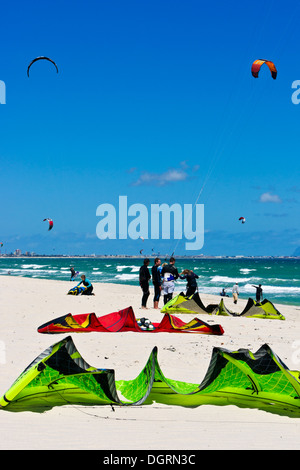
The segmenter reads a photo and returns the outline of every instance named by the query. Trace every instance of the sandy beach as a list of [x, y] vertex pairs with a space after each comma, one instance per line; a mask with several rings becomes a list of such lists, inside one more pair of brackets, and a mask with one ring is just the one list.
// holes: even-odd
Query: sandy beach
[[[250, 449], [299, 449], [300, 420], [253, 409], [242, 409], [232, 405], [223, 407], [206, 405], [193, 409], [154, 404], [148, 406], [132, 407], [99, 407], [69, 406], [57, 407], [42, 414], [30, 412], [14, 413], [1, 411], [0, 417], [2, 428], [0, 449], [92, 449], [119, 450], [142, 449], [155, 450]], [[291, 370], [300, 370], [300, 361], [295, 346], [300, 337], [300, 307], [275, 304], [279, 311], [285, 315], [286, 321], [203, 315], [203, 320], [209, 323], [221, 324], [225, 331], [223, 336], [188, 334], [93, 333], [72, 335], [75, 345], [85, 360], [94, 367], [115, 369], [117, 379], [133, 379], [143, 368], [153, 347], [157, 346], [160, 365], [166, 377], [196, 383], [201, 383], [207, 370], [213, 347], [220, 346], [232, 350], [247, 348], [254, 352], [266, 342]], [[113, 284], [93, 283], [95, 296], [66, 296], [71, 284], [67, 281], [56, 281], [8, 276], [1, 276], [1, 290], [0, 294], [2, 355], [0, 381], [0, 395], [4, 394], [28, 364], [50, 345], [62, 339], [65, 335], [44, 335], [37, 333], [37, 327], [54, 318], [69, 313], [73, 314], [95, 312], [98, 317], [132, 305], [136, 317], [146, 316], [153, 321], [160, 321], [163, 315], [152, 307], [145, 311], [140, 310], [141, 292], [139, 287]], [[235, 307], [231, 298], [226, 298], [225, 303], [232, 310], [241, 311], [247, 301], [240, 299]], [[219, 303], [220, 297], [200, 294], [204, 304]], [[196, 315], [180, 315], [185, 322]], [[152, 306], [152, 287], [148, 305]]]

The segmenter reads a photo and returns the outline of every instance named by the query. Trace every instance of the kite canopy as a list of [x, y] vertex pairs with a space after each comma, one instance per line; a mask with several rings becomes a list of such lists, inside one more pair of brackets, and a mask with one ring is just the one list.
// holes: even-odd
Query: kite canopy
[[26, 411], [43, 412], [56, 406], [69, 405], [106, 405], [113, 404], [123, 406], [149, 404], [153, 402], [188, 407], [195, 407], [206, 404], [213, 405], [234, 405], [242, 407], [256, 408], [286, 416], [300, 417], [300, 371], [290, 371], [266, 343], [255, 354], [246, 349], [231, 351], [217, 347], [213, 348], [211, 359], [206, 375], [201, 383], [190, 383], [166, 378], [163, 373], [159, 364], [157, 347], [154, 347], [146, 364], [139, 375], [133, 380], [115, 380], [115, 371], [111, 369], [98, 369], [88, 364], [76, 349], [73, 339], [69, 336], [61, 341], [51, 346], [41, 354], [29, 365], [0, 399], [0, 408], [9, 411]]
[[241, 221], [243, 225], [246, 221], [246, 219], [244, 217], [240, 217], [239, 220], [240, 221]]
[[233, 312], [226, 307], [223, 298], [221, 300], [219, 304], [211, 304], [206, 307], [201, 300], [199, 294], [197, 293], [189, 297], [185, 297], [184, 293], [180, 293], [168, 302], [161, 310], [162, 313], [175, 313], [180, 314], [184, 313], [193, 314], [206, 314], [221, 315], [239, 317], [248, 317], [270, 319], [276, 319], [285, 320], [285, 318], [269, 300], [265, 299], [260, 303], [253, 300], [254, 299], [249, 298], [245, 307], [242, 312], [238, 313]]
[[167, 303], [164, 306], [161, 310], [162, 313], [180, 313], [195, 314], [193, 313], [202, 314], [216, 314], [218, 308], [218, 304], [211, 304], [206, 307], [203, 303], [198, 293], [198, 292], [187, 298], [183, 292], [182, 292], [175, 296]]
[[253, 62], [251, 70], [253, 77], [258, 78], [259, 72], [262, 65], [265, 64], [267, 65], [271, 73], [272, 78], [275, 79], [276, 79], [277, 75], [277, 71], [275, 66], [273, 62], [268, 60], [264, 60], [258, 59], [260, 60], [256, 60]]
[[145, 333], [146, 332], [156, 333], [160, 332], [177, 333], [195, 333], [217, 335], [222, 335], [224, 331], [221, 325], [209, 325], [201, 320], [196, 318], [187, 323], [176, 317], [166, 313], [160, 323], [153, 323], [154, 330], [145, 330], [141, 328], [134, 314], [132, 307], [128, 307], [119, 311], [106, 315], [98, 317], [94, 313], [73, 315], [69, 314], [50, 321], [38, 327], [38, 333], [67, 333], [74, 332], [78, 333], [91, 332], [124, 332], [128, 331]]
[[285, 320], [285, 318], [269, 300], [265, 299], [260, 303], [250, 298], [249, 298], [245, 307], [241, 313], [235, 313], [230, 310], [226, 307], [223, 299], [221, 299], [220, 303], [218, 308], [217, 315], [228, 315], [242, 317], [242, 316], [247, 317]]
[[27, 74], [29, 78], [29, 71], [33, 63], [35, 63], [37, 61], [42, 60], [46, 60], [51, 62], [56, 68], [57, 74], [58, 72], [58, 68], [56, 64], [53, 60], [48, 57], [43, 56], [39, 56], [41, 57], [38, 57], [32, 60], [28, 66], [27, 70]]
[[48, 221], [49, 223], [49, 225], [48, 230], [50, 231], [53, 227], [53, 220], [49, 218], [45, 218], [45, 219], [42, 220], [44, 221]]

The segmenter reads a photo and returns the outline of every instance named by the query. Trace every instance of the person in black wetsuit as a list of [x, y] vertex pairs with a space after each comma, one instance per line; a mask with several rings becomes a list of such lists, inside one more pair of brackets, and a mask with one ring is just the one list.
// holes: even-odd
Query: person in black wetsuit
[[257, 286], [254, 285], [252, 286], [256, 288], [256, 301], [260, 303], [261, 299], [263, 295], [263, 290], [261, 286], [261, 284], [260, 284]]
[[81, 293], [83, 294], [81, 295], [96, 295], [92, 293], [93, 289], [93, 285], [91, 283], [86, 277], [87, 276], [83, 275], [81, 277], [81, 282], [76, 286], [80, 286], [82, 283], [87, 289]]
[[72, 267], [70, 268], [71, 274], [70, 282], [71, 280], [72, 282], [74, 275], [75, 277], [76, 273], [74, 267]]
[[186, 279], [187, 283], [186, 297], [189, 297], [195, 293], [197, 289], [197, 283], [196, 279], [197, 279], [200, 277], [191, 270], [186, 269], [179, 275], [180, 279]]
[[175, 266], [175, 258], [171, 257], [168, 265], [163, 266], [161, 273], [163, 280], [164, 305], [165, 304], [171, 300], [172, 298], [175, 287], [175, 280], [179, 278], [178, 270]]
[[149, 281], [151, 277], [150, 273], [148, 268], [150, 261], [147, 257], [145, 260], [144, 258], [144, 263], [141, 267], [139, 271], [139, 281], [141, 288], [143, 292], [142, 301], [142, 308], [145, 309], [147, 308], [147, 301], [150, 294], [149, 287]]
[[152, 280], [154, 288], [154, 297], [153, 302], [154, 300], [154, 308], [157, 309], [159, 308], [158, 305], [161, 293], [161, 288], [162, 283], [160, 269], [159, 269], [161, 262], [160, 258], [155, 258], [154, 262], [154, 266], [153, 266], [151, 271], [152, 275]]

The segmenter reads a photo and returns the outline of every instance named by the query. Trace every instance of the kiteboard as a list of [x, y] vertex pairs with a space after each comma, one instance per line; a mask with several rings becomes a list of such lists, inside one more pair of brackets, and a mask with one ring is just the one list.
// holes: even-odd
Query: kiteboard
[[76, 272], [72, 278], [71, 277], [71, 281], [72, 281], [78, 276], [79, 272], [80, 271], [76, 271]]
[[70, 289], [67, 294], [70, 295], [80, 295], [88, 288], [84, 286], [75, 286], [75, 287]]

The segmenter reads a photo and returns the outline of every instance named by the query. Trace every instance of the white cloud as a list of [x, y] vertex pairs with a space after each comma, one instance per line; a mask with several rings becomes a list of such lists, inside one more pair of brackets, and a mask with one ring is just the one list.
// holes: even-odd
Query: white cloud
[[188, 174], [182, 169], [170, 169], [160, 174], [159, 173], [143, 172], [135, 183], [133, 183], [134, 185], [151, 184], [162, 186], [166, 184], [174, 182], [183, 181], [188, 178]]
[[276, 203], [280, 203], [282, 202], [279, 196], [275, 194], [271, 194], [270, 192], [266, 192], [262, 194], [261, 195], [259, 201], [263, 203], [269, 203], [267, 202]]

